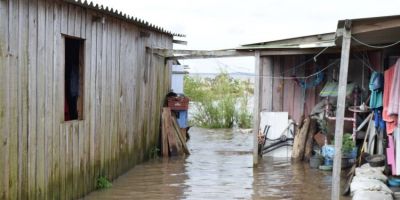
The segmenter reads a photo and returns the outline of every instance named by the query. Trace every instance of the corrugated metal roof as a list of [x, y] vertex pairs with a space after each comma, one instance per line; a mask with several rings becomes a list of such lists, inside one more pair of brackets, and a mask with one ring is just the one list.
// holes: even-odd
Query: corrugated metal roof
[[150, 23], [146, 21], [139, 18], [128, 15], [127, 14], [112, 8], [106, 7], [102, 5], [96, 4], [91, 1], [75, 0], [63, 0], [66, 2], [81, 6], [82, 7], [88, 8], [107, 14], [127, 21], [141, 27], [154, 31], [166, 34], [173, 36], [182, 37], [186, 37], [184, 34], [174, 33], [159, 26]]

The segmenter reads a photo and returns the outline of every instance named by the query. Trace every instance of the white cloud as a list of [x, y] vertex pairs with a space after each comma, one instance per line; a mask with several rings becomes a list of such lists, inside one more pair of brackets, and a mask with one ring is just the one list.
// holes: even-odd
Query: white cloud
[[[158, 0], [117, 0], [113, 1], [105, 0], [94, 0], [97, 2], [120, 10], [161, 26], [169, 30], [187, 35], [188, 46], [177, 46], [177, 48], [194, 49], [220, 49], [236, 47], [242, 44], [272, 40], [335, 31], [338, 20], [342, 19], [394, 15], [398, 14], [398, 9], [400, 5], [400, 1], [396, 0], [352, 0], [325, 1], [321, 0], [306, 0], [302, 1], [296, 0], [203, 0], [199, 1], [177, 0], [162, 1]], [[202, 72], [218, 70], [218, 63], [212, 60], [188, 60], [182, 62], [191, 66], [193, 70]], [[231, 65], [239, 65], [253, 71], [254, 62], [248, 58], [229, 59], [219, 61]]]

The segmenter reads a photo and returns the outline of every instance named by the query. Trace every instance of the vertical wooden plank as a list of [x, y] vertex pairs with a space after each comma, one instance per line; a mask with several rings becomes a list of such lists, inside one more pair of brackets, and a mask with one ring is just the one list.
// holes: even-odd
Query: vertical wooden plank
[[[343, 129], [344, 123], [345, 106], [347, 85], [348, 71], [349, 58], [350, 54], [351, 40], [351, 20], [346, 20], [343, 30], [343, 38], [342, 47], [340, 68], [339, 79], [338, 91], [337, 106], [336, 114], [335, 135], [335, 150], [341, 150], [342, 148]], [[332, 186], [332, 193], [331, 200], [338, 200], [340, 197], [340, 187], [341, 165], [341, 153], [336, 153], [334, 157], [333, 171]]]
[[90, 106], [90, 102], [91, 96], [90, 98], [91, 66], [91, 42], [92, 38], [91, 33], [91, 17], [85, 8], [82, 18], [82, 29], [81, 34], [85, 37], [84, 52], [84, 68], [85, 72], [84, 83], [84, 116], [83, 145], [84, 149], [83, 154], [83, 169], [84, 167], [83, 176], [84, 180], [83, 183], [84, 187], [83, 188], [83, 194], [89, 193], [91, 187], [90, 184], [90, 173], [89, 169], [90, 163], [90, 145], [89, 141], [90, 137], [90, 129], [91, 115], [90, 110], [91, 110]]
[[2, 175], [0, 178], [0, 199], [9, 199], [9, 192], [8, 188], [9, 178], [8, 151], [9, 153], [8, 140], [8, 135], [9, 131], [7, 118], [8, 118], [7, 112], [8, 104], [8, 89], [9, 85], [7, 77], [8, 75], [7, 56], [8, 58], [8, 31], [9, 33], [8, 15], [9, 1], [0, 1], [0, 13], [6, 17], [0, 19], [0, 84], [1, 82], [0, 89], [0, 150], [1, 154], [0, 159], [0, 172]]
[[94, 143], [95, 149], [95, 163], [94, 168], [95, 172], [94, 177], [95, 179], [100, 176], [101, 170], [101, 162], [102, 158], [101, 147], [101, 131], [102, 133], [101, 126], [101, 94], [102, 62], [101, 54], [102, 50], [102, 35], [103, 33], [102, 24], [98, 23], [94, 23], [96, 24], [96, 60], [95, 58], [96, 66], [96, 70], [95, 75], [96, 73], [95, 88], [95, 92], [96, 90], [95, 97], [95, 135], [94, 139], [95, 145]]
[[53, 195], [52, 186], [52, 178], [53, 170], [52, 165], [53, 143], [53, 126], [52, 121], [55, 117], [52, 108], [54, 103], [53, 100], [53, 91], [54, 83], [53, 72], [54, 66], [53, 68], [54, 59], [53, 55], [54, 49], [54, 42], [53, 38], [54, 32], [54, 7], [53, 9], [54, 1], [46, 1], [45, 8], [46, 16], [46, 26], [45, 37], [47, 38], [45, 44], [45, 96], [45, 107], [44, 105], [45, 113], [45, 145], [44, 143], [45, 151], [45, 186], [46, 190], [45, 195], [47, 195], [47, 199], [52, 199], [52, 193]]
[[[90, 39], [90, 54], [87, 52], [90, 56], [90, 86], [89, 92], [90, 90], [90, 96], [86, 99], [90, 99], [89, 106], [89, 112], [87, 116], [91, 115], [90, 116], [90, 136], [89, 141], [90, 149], [89, 156], [90, 154], [89, 164], [90, 168], [89, 179], [90, 190], [95, 187], [95, 168], [94, 170], [95, 164], [95, 147], [96, 115], [96, 101], [97, 103], [96, 96], [96, 66], [97, 62], [96, 58], [97, 52], [97, 28], [96, 23], [93, 23], [91, 19], [92, 13], [88, 11], [87, 27], [91, 27], [89, 31], [88, 29], [87, 34], [90, 34], [90, 37], [86, 37], [88, 42]], [[89, 46], [89, 44], [86, 45]]]
[[116, 109], [115, 113], [116, 117], [115, 126], [116, 126], [115, 131], [114, 146], [115, 144], [115, 164], [116, 166], [114, 167], [116, 176], [117, 175], [119, 175], [120, 157], [119, 135], [120, 131], [120, 118], [121, 114], [120, 105], [121, 107], [120, 99], [122, 95], [121, 92], [121, 49], [123, 44], [121, 44], [122, 40], [121, 38], [122, 30], [122, 25], [121, 21], [118, 20], [117, 30], [117, 38], [116, 42], [117, 46], [116, 51], [116, 77], [117, 75], [116, 82], [116, 103]]
[[[284, 111], [283, 110], [283, 86], [284, 88], [283, 80], [278, 78], [275, 78], [273, 81], [273, 94], [272, 92], [273, 98], [273, 111], [280, 112]], [[276, 77], [281, 77], [282, 66], [281, 57], [275, 57], [275, 59], [273, 67], [273, 76]]]
[[27, 199], [28, 197], [28, 164], [28, 110], [28, 41], [29, 36], [28, 29], [28, 2], [24, 1], [19, 1], [19, 24], [19, 44], [18, 51], [19, 58], [18, 61], [19, 71], [18, 78], [19, 76], [18, 102], [19, 106], [18, 115], [19, 126], [18, 143], [18, 166], [19, 170], [18, 177], [18, 199]]
[[37, 51], [37, 30], [38, 4], [37, 0], [29, 1], [29, 28], [28, 65], [28, 81], [29, 85], [28, 108], [28, 157], [28, 192], [29, 190], [28, 198], [32, 199], [36, 198], [36, 149], [37, 145], [36, 141], [37, 127], [37, 119], [36, 115], [37, 111]]
[[106, 148], [105, 150], [106, 139], [105, 135], [107, 134], [107, 128], [106, 130], [107, 125], [106, 116], [107, 115], [106, 108], [107, 84], [106, 80], [107, 76], [107, 35], [107, 29], [108, 23], [106, 24], [102, 24], [102, 38], [100, 60], [101, 58], [101, 80], [99, 83], [100, 90], [101, 94], [101, 104], [100, 102], [101, 110], [101, 128], [100, 132], [101, 136], [100, 150], [101, 156], [101, 175], [105, 176], [106, 174], [106, 162], [105, 164], [106, 156]]
[[60, 123], [63, 121], [64, 117], [63, 100], [61, 99], [65, 96], [61, 92], [61, 87], [63, 87], [63, 82], [64, 78], [62, 77], [63, 71], [63, 64], [62, 55], [64, 51], [62, 48], [64, 47], [61, 35], [61, 5], [59, 2], [55, 2], [53, 6], [54, 11], [53, 36], [53, 51], [53, 85], [52, 89], [53, 99], [52, 110], [53, 116], [52, 120], [53, 134], [53, 138], [52, 167], [52, 184], [53, 182], [52, 191], [52, 199], [61, 199], [61, 180], [60, 175], [61, 173], [60, 160], [64, 158], [64, 155], [61, 156], [60, 152], [61, 146], [60, 137], [62, 140], [60, 129]]
[[254, 114], [253, 135], [253, 165], [257, 165], [258, 163], [258, 138], [260, 115], [261, 102], [263, 101], [261, 91], [262, 93], [261, 87], [263, 82], [263, 78], [261, 77], [263, 68], [262, 69], [262, 64], [260, 60], [261, 59], [259, 50], [258, 52], [257, 50], [255, 53], [255, 71], [256, 75], [254, 93]]
[[78, 137], [79, 147], [78, 164], [78, 168], [79, 170], [77, 174], [78, 182], [78, 189], [77, 198], [78, 198], [82, 197], [85, 193], [84, 194], [84, 190], [86, 186], [84, 183], [85, 181], [85, 172], [86, 174], [85, 167], [85, 147], [84, 145], [86, 132], [85, 134], [85, 129], [84, 125], [85, 127], [84, 121], [80, 121], [80, 122], [78, 125]]
[[107, 29], [106, 40], [106, 47], [105, 51], [106, 63], [106, 74], [104, 86], [105, 90], [104, 94], [105, 94], [104, 102], [105, 106], [105, 132], [104, 136], [105, 158], [105, 176], [111, 179], [110, 173], [111, 147], [111, 131], [110, 127], [111, 121], [111, 102], [110, 104], [112, 92], [111, 91], [112, 82], [111, 81], [112, 55], [112, 25], [113, 23], [111, 19], [108, 20], [106, 31]]
[[18, 194], [18, 169], [19, 171], [18, 162], [18, 134], [19, 136], [18, 127], [20, 122], [18, 120], [18, 114], [19, 106], [18, 108], [19, 79], [18, 75], [20, 68], [18, 64], [18, 49], [19, 43], [18, 45], [19, 28], [18, 24], [19, 20], [18, 9], [19, 11], [18, 1], [9, 1], [8, 20], [9, 20], [8, 45], [8, 58], [7, 62], [8, 72], [7, 77], [8, 81], [8, 115], [7, 119], [9, 124], [8, 134], [8, 150], [9, 170], [8, 168], [9, 176], [8, 184], [9, 188], [9, 199], [16, 199]]
[[[143, 89], [143, 65], [142, 61], [143, 61], [141, 53], [141, 47], [143, 44], [143, 39], [136, 35], [134, 30], [129, 29], [129, 38], [134, 38], [136, 42], [131, 44], [128, 48], [128, 56], [134, 58], [133, 62], [134, 66], [129, 72], [129, 74], [134, 74], [128, 77], [128, 82], [124, 83], [128, 86], [125, 87], [131, 88], [131, 85], [127, 84], [130, 82], [135, 82], [134, 91], [128, 93], [128, 97], [130, 104], [127, 105], [130, 111], [129, 116], [128, 126], [128, 130], [135, 130], [132, 132], [127, 132], [131, 134], [127, 138], [127, 148], [129, 152], [128, 156], [131, 158], [128, 163], [125, 164], [125, 166], [129, 166], [135, 164], [139, 158], [141, 151], [140, 147], [141, 135], [143, 134], [144, 116], [144, 107], [146, 107], [143, 100], [145, 97], [145, 92]], [[132, 115], [132, 113], [139, 113], [136, 115]], [[135, 123], [129, 123], [129, 122], [133, 121]]]
[[59, 136], [60, 146], [60, 152], [59, 167], [60, 171], [59, 175], [60, 187], [60, 198], [61, 200], [65, 200], [67, 199], [66, 188], [66, 181], [67, 173], [66, 175], [67, 166], [66, 168], [67, 160], [67, 150], [68, 148], [67, 141], [68, 143], [66, 131], [66, 126], [63, 125], [65, 124], [60, 124], [59, 128], [60, 132], [60, 138]]
[[110, 38], [111, 48], [111, 54], [110, 52], [111, 58], [111, 65], [110, 67], [111, 71], [110, 73], [111, 77], [109, 85], [111, 86], [110, 91], [110, 125], [109, 138], [110, 146], [109, 171], [109, 175], [113, 180], [116, 176], [115, 171], [114, 172], [115, 166], [115, 146], [116, 148], [114, 137], [115, 139], [115, 121], [116, 113], [115, 115], [116, 102], [116, 98], [115, 97], [117, 96], [115, 84], [116, 78], [115, 68], [116, 62], [116, 56], [115, 52], [116, 44], [116, 28], [117, 30], [116, 21], [118, 20], [113, 20], [110, 22], [112, 26], [110, 30], [111, 30]]
[[37, 59], [37, 138], [37, 146], [36, 155], [37, 159], [36, 166], [36, 175], [37, 179], [36, 184], [37, 184], [36, 197], [38, 199], [45, 199], [46, 187], [45, 182], [45, 175], [46, 171], [45, 166], [45, 106], [45, 92], [46, 84], [45, 86], [46, 70], [45, 56], [46, 40], [46, 29], [45, 0], [38, 0], [38, 43], [37, 52], [38, 50]]
[[67, 122], [66, 124], [65, 122], [66, 130], [65, 134], [66, 136], [66, 153], [65, 160], [66, 158], [65, 169], [65, 192], [66, 196], [64, 197], [68, 200], [69, 199], [73, 199], [72, 195], [74, 190], [73, 181], [73, 147], [74, 149], [73, 142], [73, 127], [71, 123]]
[[271, 95], [273, 91], [273, 85], [274, 79], [272, 78], [273, 76], [273, 66], [274, 58], [272, 57], [263, 57], [261, 58], [262, 62], [261, 61], [262, 65], [261, 69], [260, 74], [262, 74], [262, 83], [259, 88], [262, 88], [261, 97], [262, 101], [260, 105], [261, 107], [260, 111], [263, 110], [272, 111], [273, 107], [272, 106], [273, 96]]
[[71, 173], [72, 178], [72, 182], [70, 186], [72, 189], [71, 196], [72, 194], [72, 199], [76, 199], [78, 198], [79, 188], [79, 170], [80, 172], [79, 165], [79, 154], [80, 150], [79, 141], [79, 122], [77, 121], [73, 121], [71, 127], [72, 125], [72, 148], [70, 152], [72, 153], [72, 163], [70, 171]]
[[65, 4], [67, 8], [67, 12], [68, 14], [66, 19], [67, 23], [67, 34], [71, 36], [75, 36], [75, 22], [76, 12], [75, 5], [69, 4]]
[[81, 34], [82, 17], [83, 16], [82, 13], [83, 8], [82, 10], [82, 8], [77, 6], [73, 6], [74, 13], [73, 14], [75, 15], [74, 26], [74, 34], [73, 34], [74, 36], [82, 38], [83, 36]]
[[119, 156], [118, 173], [120, 174], [123, 170], [123, 163], [125, 158], [124, 149], [123, 144], [124, 146], [123, 139], [124, 139], [123, 134], [126, 130], [126, 117], [125, 115], [127, 107], [126, 106], [127, 99], [126, 98], [126, 88], [124, 84], [125, 80], [126, 51], [127, 49], [126, 27], [126, 26], [125, 22], [121, 22], [121, 26], [120, 51], [119, 57], [120, 63], [119, 75], [120, 79], [119, 83], [120, 103], [120, 109], [118, 125], [119, 130], [118, 133], [118, 146]]

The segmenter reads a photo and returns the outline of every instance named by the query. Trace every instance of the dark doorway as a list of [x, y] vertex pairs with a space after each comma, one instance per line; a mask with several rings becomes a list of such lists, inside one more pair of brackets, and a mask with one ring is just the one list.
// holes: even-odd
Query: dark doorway
[[84, 42], [82, 39], [68, 38], [66, 36], [65, 41], [65, 98], [64, 113], [65, 121], [78, 120], [83, 120], [83, 84], [84, 80], [83, 51], [83, 46]]

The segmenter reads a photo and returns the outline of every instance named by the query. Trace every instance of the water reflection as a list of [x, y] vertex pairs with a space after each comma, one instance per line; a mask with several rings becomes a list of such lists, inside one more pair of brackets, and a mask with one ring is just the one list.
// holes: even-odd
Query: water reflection
[[291, 164], [289, 159], [283, 159], [263, 158], [257, 167], [253, 169], [251, 152], [252, 144], [252, 135], [248, 133], [236, 132], [229, 130], [210, 130], [194, 128], [191, 131], [191, 140], [188, 144], [192, 154], [185, 158], [161, 159], [155, 160], [139, 165], [115, 181], [112, 188], [102, 191], [93, 192], [84, 199], [214, 199], [330, 199], [331, 173], [309, 169], [307, 164]]

